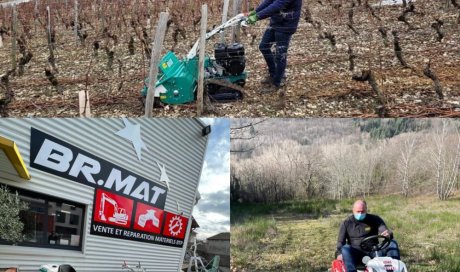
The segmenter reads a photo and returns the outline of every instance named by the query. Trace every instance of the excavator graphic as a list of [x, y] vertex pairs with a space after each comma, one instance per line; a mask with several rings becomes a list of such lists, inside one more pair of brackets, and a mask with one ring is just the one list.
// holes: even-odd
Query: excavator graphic
[[110, 203], [113, 207], [114, 213], [113, 211], [113, 216], [109, 217], [108, 220], [109, 222], [112, 222], [117, 224], [124, 225], [127, 223], [128, 217], [124, 208], [118, 208], [118, 204], [114, 199], [110, 198], [107, 194], [103, 193], [100, 201], [99, 216], [100, 220], [105, 221], [107, 221], [107, 219], [105, 215], [104, 214], [105, 208], [105, 204], [106, 202]]

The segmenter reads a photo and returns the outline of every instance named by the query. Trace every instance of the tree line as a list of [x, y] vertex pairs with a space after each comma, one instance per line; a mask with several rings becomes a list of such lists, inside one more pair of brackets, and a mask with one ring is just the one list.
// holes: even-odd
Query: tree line
[[[401, 194], [407, 197], [420, 194], [436, 194], [441, 201], [452, 197], [459, 187], [460, 155], [460, 121], [455, 120], [425, 119], [374, 119], [364, 120], [340, 119], [282, 120], [268, 120], [255, 126], [250, 126], [242, 131], [232, 130], [231, 189], [231, 200], [260, 203], [273, 203], [297, 199], [327, 198], [338, 199], [383, 194]], [[232, 123], [233, 128], [244, 127], [243, 122], [257, 123], [253, 120], [236, 120]]]

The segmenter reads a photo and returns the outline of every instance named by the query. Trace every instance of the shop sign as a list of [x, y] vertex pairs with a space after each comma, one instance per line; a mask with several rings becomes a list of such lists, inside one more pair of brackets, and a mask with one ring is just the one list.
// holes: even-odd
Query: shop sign
[[122, 239], [172, 246], [181, 247], [184, 242], [188, 220], [186, 217], [166, 212], [162, 209], [137, 201], [131, 199], [112, 192], [101, 189], [96, 189], [93, 211], [93, 215], [90, 234], [92, 234]]
[[114, 164], [52, 136], [33, 128], [32, 127], [31, 135], [30, 166], [37, 169], [92, 187], [113, 191], [163, 209], [165, 204], [167, 188], [157, 183], [144, 178]]
[[[182, 247], [186, 232], [188, 218], [164, 211], [167, 193], [167, 188], [155, 182], [142, 177], [99, 157], [36, 129], [32, 127], [31, 134], [30, 167], [37, 169], [95, 188], [93, 207], [93, 213], [90, 233], [96, 235], [178, 247]], [[160, 168], [163, 176], [166, 170]]]

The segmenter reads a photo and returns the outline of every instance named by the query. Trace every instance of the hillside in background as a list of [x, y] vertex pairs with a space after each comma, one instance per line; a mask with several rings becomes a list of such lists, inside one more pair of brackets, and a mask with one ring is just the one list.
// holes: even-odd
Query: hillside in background
[[[456, 120], [424, 119], [367, 119], [307, 119], [272, 119], [264, 120], [242, 119], [232, 121], [231, 196], [233, 201], [264, 203], [277, 203], [290, 200], [322, 198], [338, 199], [391, 193], [407, 196], [426, 194], [437, 194], [440, 199], [447, 199], [459, 188], [460, 144], [460, 123]], [[245, 129], [236, 129], [250, 123], [257, 123]]]

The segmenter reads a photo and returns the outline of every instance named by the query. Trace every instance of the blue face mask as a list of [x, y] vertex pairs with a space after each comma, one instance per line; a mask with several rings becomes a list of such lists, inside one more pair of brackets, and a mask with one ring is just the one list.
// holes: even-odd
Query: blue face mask
[[363, 214], [354, 214], [355, 219], [359, 221], [361, 221], [365, 219], [366, 215], [366, 213], [361, 213]]

